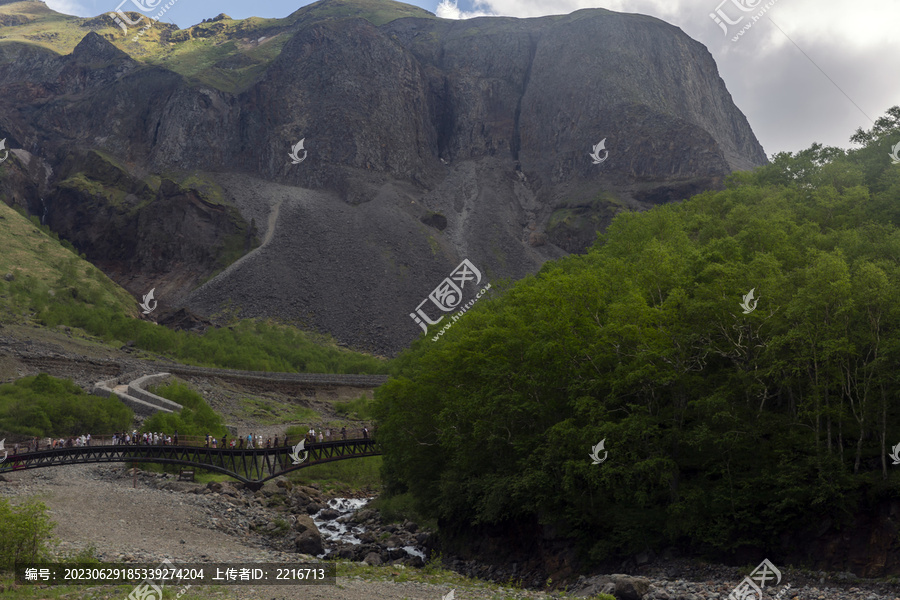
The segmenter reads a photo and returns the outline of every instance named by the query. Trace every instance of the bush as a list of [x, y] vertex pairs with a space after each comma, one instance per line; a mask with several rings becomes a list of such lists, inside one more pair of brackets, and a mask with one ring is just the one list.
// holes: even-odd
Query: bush
[[11, 505], [7, 499], [0, 497], [0, 567], [0, 571], [12, 571], [16, 563], [45, 561], [48, 556], [47, 547], [54, 525], [48, 515], [48, 509], [43, 503], [33, 500], [29, 500], [18, 506]]
[[365, 395], [361, 395], [357, 398], [347, 402], [339, 402], [334, 405], [335, 411], [340, 415], [348, 419], [365, 420], [370, 420], [374, 419], [374, 413], [372, 409], [373, 401]]
[[133, 418], [132, 411], [115, 398], [104, 398], [87, 394], [70, 380], [54, 378], [46, 374], [21, 378], [13, 383], [0, 385], [0, 430], [27, 436], [43, 436], [64, 437], [92, 433], [106, 433], [128, 428]]
[[152, 432], [163, 432], [170, 435], [177, 431], [181, 436], [204, 436], [208, 434], [218, 438], [227, 434], [227, 430], [221, 418], [207, 403], [200, 394], [190, 388], [182, 382], [176, 381], [170, 384], [152, 388], [153, 393], [183, 405], [182, 410], [174, 413], [156, 412], [145, 421], [141, 431]]
[[118, 307], [90, 306], [72, 298], [63, 299], [57, 294], [58, 301], [50, 302], [42, 294], [31, 299], [31, 309], [37, 312], [40, 322], [50, 327], [62, 324], [83, 329], [107, 342], [120, 344], [132, 340], [136, 347], [147, 351], [164, 354], [192, 365], [276, 372], [306, 372], [343, 374], [360, 373], [374, 374], [387, 372], [386, 362], [377, 358], [328, 345], [297, 329], [263, 321], [240, 321], [234, 326], [223, 328], [211, 328], [201, 335], [182, 331], [174, 331], [159, 325], [127, 316]]

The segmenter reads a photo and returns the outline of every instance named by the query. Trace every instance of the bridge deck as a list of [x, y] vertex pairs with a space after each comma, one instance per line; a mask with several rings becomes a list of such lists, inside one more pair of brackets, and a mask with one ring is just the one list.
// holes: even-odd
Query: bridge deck
[[265, 481], [298, 469], [325, 462], [378, 455], [380, 451], [371, 437], [337, 441], [309, 443], [299, 457], [303, 460], [297, 465], [290, 455], [294, 449], [290, 446], [271, 448], [234, 449], [184, 445], [98, 445], [40, 450], [8, 455], [5, 461], [0, 464], [0, 473], [37, 468], [90, 463], [125, 462], [141, 462], [185, 465], [207, 469], [225, 474], [241, 481], [252, 489], [258, 489]]

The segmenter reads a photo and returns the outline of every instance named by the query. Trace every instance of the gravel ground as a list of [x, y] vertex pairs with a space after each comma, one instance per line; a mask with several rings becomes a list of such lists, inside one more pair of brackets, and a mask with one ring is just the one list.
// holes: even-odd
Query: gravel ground
[[[16, 501], [33, 496], [46, 503], [57, 526], [55, 534], [61, 541], [58, 552], [65, 553], [94, 546], [102, 560], [159, 563], [164, 557], [180, 563], [205, 562], [305, 562], [315, 558], [273, 548], [271, 540], [249, 530], [246, 523], [266, 517], [265, 509], [255, 502], [229, 510], [226, 499], [217, 494], [193, 494], [164, 490], [149, 485], [153, 477], [139, 478], [137, 488], [132, 488], [131, 477], [118, 465], [74, 465], [63, 468], [41, 469], [4, 474], [5, 482], [0, 482], [0, 495]], [[195, 586], [196, 597], [244, 600], [362, 600], [379, 599], [440, 600], [453, 589], [449, 583], [431, 584], [412, 582], [376, 581], [353, 576], [339, 578], [335, 586], [234, 586], [221, 594]], [[692, 573], [693, 577], [648, 575], [650, 587], [643, 600], [725, 600], [740, 578], [732, 568], [706, 564], [701, 572], [674, 561], [666, 563], [665, 570]], [[784, 578], [778, 588], [767, 588], [765, 598], [816, 600], [900, 600], [900, 585], [873, 582], [839, 583], [841, 575], [820, 574], [826, 578], [823, 584], [782, 568]], [[475, 585], [456, 590], [457, 599], [546, 599], [553, 595], [534, 591], [502, 589], [486, 585]], [[597, 594], [625, 575], [604, 575], [581, 580], [575, 587], [579, 595]], [[404, 566], [384, 566], [377, 571], [387, 576], [402, 574]]]
[[[149, 486], [138, 476], [137, 488], [132, 488], [132, 478], [118, 465], [74, 465], [63, 468], [51, 468], [4, 474], [5, 482], [0, 482], [0, 496], [16, 502], [33, 496], [47, 505], [57, 526], [54, 533], [60, 542], [57, 552], [63, 554], [94, 546], [101, 561], [129, 561], [157, 564], [165, 557], [179, 563], [212, 562], [279, 562], [294, 563], [317, 560], [310, 556], [265, 548], [267, 538], [250, 532], [240, 533], [221, 511], [219, 498], [164, 490]], [[451, 590], [449, 586], [406, 582], [366, 581], [356, 577], [339, 577], [337, 586], [249, 586], [231, 587], [226, 595], [208, 594], [212, 597], [252, 600], [315, 598], [324, 600], [421, 599], [439, 600]], [[509, 590], [509, 598], [547, 598], [546, 594]], [[499, 596], [490, 592], [466, 592], [465, 598], [494, 598]], [[388, 567], [396, 573], [402, 567]], [[194, 591], [203, 590], [195, 585]]]

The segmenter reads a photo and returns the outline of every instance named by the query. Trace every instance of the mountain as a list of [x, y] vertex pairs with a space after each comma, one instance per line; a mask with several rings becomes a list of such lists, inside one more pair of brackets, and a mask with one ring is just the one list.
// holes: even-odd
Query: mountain
[[[439, 19], [424, 10], [388, 0], [322, 0], [281, 19], [234, 20], [224, 14], [184, 30], [158, 21], [145, 31], [140, 13], [127, 13], [127, 35], [108, 14], [88, 19], [58, 15], [36, 0], [0, 3], [0, 132], [14, 152], [0, 167], [0, 192], [5, 202], [44, 216], [51, 228], [137, 297], [155, 286], [162, 311], [184, 307], [211, 319], [269, 316], [325, 332], [356, 348], [391, 354], [406, 346], [422, 332], [410, 315], [464, 258], [481, 271], [481, 285], [535, 273], [545, 261], [585, 250], [619, 211], [643, 209], [721, 187], [727, 174], [767, 163], [765, 154], [728, 92], [707, 49], [677, 28], [651, 17], [594, 9], [536, 19], [486, 18], [457, 21]], [[304, 143], [297, 164], [288, 155], [301, 139]], [[603, 140], [599, 164], [588, 155]]]

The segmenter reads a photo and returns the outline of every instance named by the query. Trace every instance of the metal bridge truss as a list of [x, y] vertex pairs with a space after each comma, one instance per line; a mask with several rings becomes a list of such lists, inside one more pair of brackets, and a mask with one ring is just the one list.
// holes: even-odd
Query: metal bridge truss
[[235, 449], [166, 445], [112, 445], [76, 447], [42, 450], [15, 455], [9, 454], [4, 462], [0, 464], [0, 474], [28, 469], [76, 464], [120, 462], [174, 464], [207, 469], [228, 475], [242, 482], [250, 489], [259, 489], [265, 481], [299, 469], [322, 463], [382, 454], [372, 439], [357, 439], [308, 444], [308, 456], [296, 466], [290, 456], [292, 448], [288, 446], [275, 448], [247, 449]]

